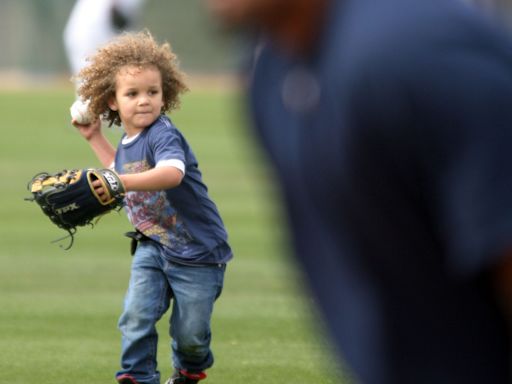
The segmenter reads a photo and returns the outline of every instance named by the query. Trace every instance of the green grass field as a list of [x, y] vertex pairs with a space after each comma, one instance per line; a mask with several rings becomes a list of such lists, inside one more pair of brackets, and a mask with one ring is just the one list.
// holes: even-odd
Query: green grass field
[[[0, 165], [1, 193], [0, 214], [0, 383], [16, 384], [114, 383], [113, 375], [118, 367], [120, 343], [116, 326], [129, 274], [128, 240], [121, 235], [130, 228], [124, 213], [107, 215], [93, 228], [86, 227], [79, 230], [72, 250], [64, 251], [49, 242], [65, 234], [52, 225], [35, 204], [24, 201], [27, 182], [36, 172], [99, 166], [88, 146], [69, 123], [68, 109], [73, 97], [71, 89], [0, 92], [1, 118]], [[207, 383], [347, 383], [336, 369], [310, 302], [303, 290], [298, 271], [287, 255], [283, 221], [269, 172], [248, 134], [239, 110], [241, 102], [234, 92], [191, 92], [183, 100], [182, 109], [173, 115], [173, 120], [184, 133], [196, 153], [206, 182], [227, 226], [235, 256], [227, 270], [224, 293], [217, 303], [213, 321], [213, 347], [217, 363], [209, 372]], [[163, 379], [171, 374], [166, 315], [160, 323], [159, 365]], [[120, 137], [119, 128], [108, 132], [113, 143]]]

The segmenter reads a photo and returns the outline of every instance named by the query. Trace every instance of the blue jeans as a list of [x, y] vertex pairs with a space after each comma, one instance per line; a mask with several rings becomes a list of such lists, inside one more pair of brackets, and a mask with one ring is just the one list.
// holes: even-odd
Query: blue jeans
[[213, 355], [210, 349], [211, 334], [210, 323], [214, 302], [219, 296], [222, 290], [225, 268], [224, 264], [189, 266], [168, 262], [161, 254], [159, 246], [151, 241], [140, 242], [133, 259], [130, 280], [125, 300], [124, 310], [119, 320], [119, 328], [122, 334], [121, 370], [115, 375], [129, 374], [141, 384], [160, 384], [160, 376], [156, 362], [158, 337], [155, 325], [169, 307], [172, 298], [173, 303], [172, 314], [170, 318], [170, 335], [172, 339], [173, 362], [175, 369], [185, 369], [192, 372], [199, 372], [213, 365]]

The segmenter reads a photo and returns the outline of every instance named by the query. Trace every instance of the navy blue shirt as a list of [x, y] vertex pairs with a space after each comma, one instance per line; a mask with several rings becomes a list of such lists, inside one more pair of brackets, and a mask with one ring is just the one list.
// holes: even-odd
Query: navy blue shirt
[[310, 57], [290, 58], [267, 43], [257, 58], [251, 84], [251, 103], [258, 133], [277, 170], [293, 230], [296, 253], [305, 270], [337, 344], [349, 366], [363, 383], [511, 383], [511, 344], [505, 316], [497, 304], [489, 270], [512, 246], [512, 45], [505, 35], [461, 2], [446, 0], [334, 0], [320, 44]]
[[121, 140], [116, 152], [115, 165], [117, 173], [137, 173], [149, 170], [157, 166], [175, 166], [185, 172], [180, 186], [174, 188], [160, 191], [128, 192], [125, 198], [125, 207], [131, 222], [138, 230], [161, 245], [165, 256], [172, 261], [188, 264], [201, 264], [224, 263], [232, 258], [232, 253], [227, 241], [227, 234], [217, 208], [208, 195], [207, 188], [203, 182], [196, 158], [184, 137], [166, 116], [162, 115], [149, 127], [144, 130], [133, 140]]

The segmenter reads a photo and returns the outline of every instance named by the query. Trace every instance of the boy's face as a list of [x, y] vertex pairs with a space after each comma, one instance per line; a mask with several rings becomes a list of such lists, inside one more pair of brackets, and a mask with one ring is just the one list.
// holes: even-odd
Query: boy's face
[[120, 69], [116, 76], [116, 86], [115, 97], [109, 101], [109, 107], [118, 112], [126, 132], [128, 136], [132, 136], [140, 132], [154, 122], [161, 113], [163, 105], [162, 82], [161, 73], [156, 67], [150, 66], [145, 67], [131, 66], [125, 66]]

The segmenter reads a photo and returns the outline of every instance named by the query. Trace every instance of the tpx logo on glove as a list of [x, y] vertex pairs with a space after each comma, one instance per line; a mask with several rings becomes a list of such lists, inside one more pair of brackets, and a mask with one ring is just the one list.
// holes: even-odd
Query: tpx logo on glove
[[80, 208], [80, 206], [75, 202], [60, 208], [56, 208], [55, 211], [58, 215], [65, 213], [76, 210]]

